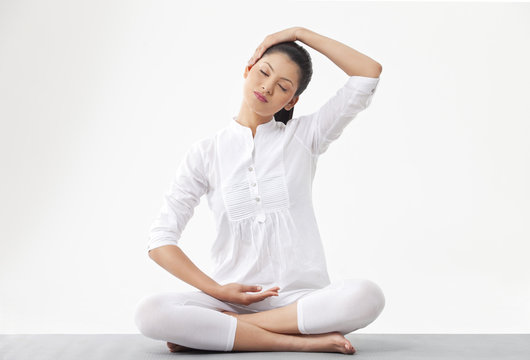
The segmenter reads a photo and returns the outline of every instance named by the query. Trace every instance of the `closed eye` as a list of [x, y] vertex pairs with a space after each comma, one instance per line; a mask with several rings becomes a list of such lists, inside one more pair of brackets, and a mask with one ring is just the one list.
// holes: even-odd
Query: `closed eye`
[[[280, 85], [279, 86], [282, 90], [282, 91], [286, 92], [287, 90]], [[260, 70], [260, 72], [264, 74], [266, 76], [267, 76], [269, 75], [264, 72], [265, 71]]]

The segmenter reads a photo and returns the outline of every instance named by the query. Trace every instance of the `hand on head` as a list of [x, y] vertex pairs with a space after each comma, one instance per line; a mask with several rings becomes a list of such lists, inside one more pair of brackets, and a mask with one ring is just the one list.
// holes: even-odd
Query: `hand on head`
[[292, 27], [267, 35], [264, 40], [263, 40], [256, 49], [253, 55], [249, 60], [247, 65], [253, 65], [262, 55], [269, 47], [273, 45], [278, 43], [297, 40], [297, 32], [303, 27]]

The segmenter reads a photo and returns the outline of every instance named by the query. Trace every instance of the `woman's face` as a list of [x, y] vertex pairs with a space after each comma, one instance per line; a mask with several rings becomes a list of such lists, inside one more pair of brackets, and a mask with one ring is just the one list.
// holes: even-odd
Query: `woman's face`
[[[290, 60], [288, 56], [281, 53], [273, 53], [262, 56], [248, 71], [248, 66], [243, 76], [247, 79], [244, 84], [244, 99], [250, 108], [256, 113], [265, 117], [269, 117], [284, 108], [288, 111], [298, 101], [298, 96], [293, 97], [298, 87], [298, 65]], [[255, 92], [262, 95], [266, 100], [266, 102], [260, 101]]]

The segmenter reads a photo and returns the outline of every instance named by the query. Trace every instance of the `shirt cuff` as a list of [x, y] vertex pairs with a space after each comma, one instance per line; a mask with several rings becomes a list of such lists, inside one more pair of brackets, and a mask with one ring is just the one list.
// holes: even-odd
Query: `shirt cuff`
[[160, 240], [156, 241], [149, 243], [147, 247], [147, 251], [166, 245], [173, 245], [178, 246], [177, 242], [172, 240]]
[[376, 78], [360, 76], [350, 76], [346, 82], [345, 87], [362, 92], [366, 94], [371, 94], [375, 93], [377, 86], [379, 82], [380, 78]]

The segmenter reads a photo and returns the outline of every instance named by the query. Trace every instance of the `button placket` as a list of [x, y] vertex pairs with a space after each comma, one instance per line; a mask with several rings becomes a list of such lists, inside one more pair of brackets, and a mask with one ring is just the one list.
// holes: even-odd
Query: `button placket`
[[250, 187], [250, 190], [253, 197], [257, 197], [258, 195], [257, 182], [256, 175], [254, 167], [254, 165], [250, 165], [248, 168], [248, 179]]
[[250, 187], [250, 193], [252, 198], [256, 205], [256, 209], [258, 214], [256, 220], [262, 224], [265, 220], [265, 216], [263, 212], [262, 200], [261, 196], [259, 192], [259, 187], [257, 181], [256, 173], [255, 168], [252, 163], [248, 168], [248, 179]]
[[259, 201], [259, 194], [257, 184], [256, 172], [255, 171], [254, 165], [250, 165], [248, 168], [248, 179], [250, 187], [251, 196], [253, 197], [255, 201]]

